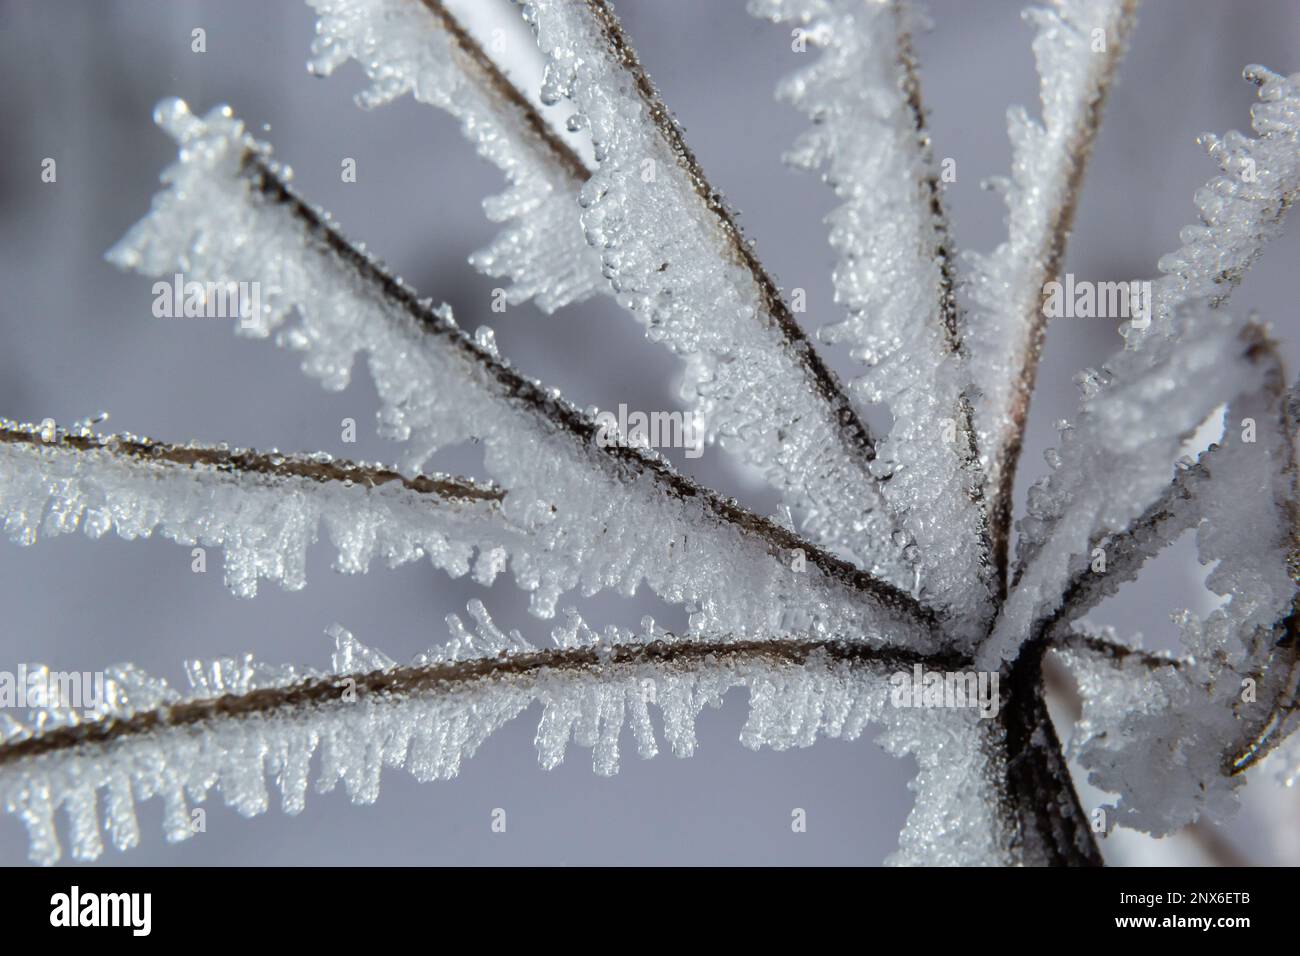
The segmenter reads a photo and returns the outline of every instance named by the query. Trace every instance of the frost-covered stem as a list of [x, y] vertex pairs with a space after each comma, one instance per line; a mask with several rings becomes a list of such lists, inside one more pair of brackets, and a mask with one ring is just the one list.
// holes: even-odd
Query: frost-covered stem
[[1005, 730], [1005, 763], [1007, 812], [1014, 824], [1016, 851], [1026, 865], [1101, 866], [1104, 862], [1073, 784], [1064, 754], [1046, 706], [1043, 676], [1043, 655], [1048, 643], [1039, 639], [1024, 647], [1009, 673], [1009, 700], [999, 719]]
[[1060, 623], [1068, 624], [1112, 593], [1123, 583], [1134, 579], [1149, 558], [1199, 519], [1190, 505], [1195, 496], [1197, 486], [1211, 477], [1205, 462], [1213, 456], [1211, 450], [1202, 455], [1202, 460], [1179, 471], [1164, 494], [1154, 503], [1123, 533], [1097, 538], [1091, 542], [1089, 550], [1104, 545], [1107, 561], [1106, 573], [1097, 573], [1086, 563], [1078, 570], [1064, 591], [1059, 606], [1049, 612], [1044, 607], [1044, 613], [1032, 624], [1031, 633], [1040, 636], [1056, 632]]
[[[1249, 735], [1245, 744], [1225, 759], [1225, 773], [1236, 774], [1245, 771], [1262, 759], [1295, 728], [1296, 721], [1300, 719], [1300, 591], [1293, 600], [1289, 614], [1275, 627], [1273, 634], [1276, 639], [1267, 657], [1258, 667], [1255, 677], [1262, 692], [1261, 697], [1272, 701], [1269, 711]], [[1288, 466], [1291, 476], [1291, 496], [1285, 503], [1283, 516], [1291, 532], [1292, 547], [1287, 556], [1288, 570], [1292, 579], [1300, 581], [1300, 449], [1296, 445], [1297, 427], [1300, 422], [1300, 382], [1282, 397], [1282, 428], [1289, 456]]]
[[1049, 640], [1049, 650], [1067, 649], [1105, 658], [1113, 664], [1121, 666], [1137, 666], [1153, 669], [1165, 667], [1184, 667], [1182, 659], [1164, 656], [1122, 644], [1091, 634], [1083, 633], [1066, 628], [1059, 628], [1052, 631]]
[[901, 0], [895, 0], [895, 22], [900, 25], [896, 38], [897, 58], [902, 78], [902, 91], [916, 134], [916, 141], [923, 156], [923, 164], [927, 172], [923, 184], [933, 219], [935, 245], [931, 252], [939, 268], [938, 311], [946, 342], [951, 352], [963, 352], [961, 332], [958, 323], [958, 314], [949, 224], [943, 205], [940, 181], [933, 169], [933, 160], [915, 54], [910, 33], [902, 27]]
[[611, 52], [625, 72], [661, 137], [686, 173], [700, 201], [715, 218], [727, 241], [734, 259], [749, 272], [760, 295], [762, 308], [754, 313], [757, 320], [774, 322], [789, 356], [804, 372], [814, 391], [830, 408], [847, 438], [850, 448], [868, 462], [875, 458], [874, 442], [866, 425], [857, 415], [834, 374], [825, 364], [790, 311], [773, 280], [766, 271], [736, 224], [721, 195], [711, 184], [640, 62], [634, 49], [606, 0], [574, 0], [586, 5]]
[[1264, 690], [1262, 696], [1273, 701], [1267, 715], [1249, 735], [1247, 743], [1237, 751], [1225, 755], [1224, 772], [1230, 775], [1242, 773], [1260, 761], [1294, 729], [1294, 725], [1300, 714], [1300, 626], [1297, 622], [1300, 617], [1300, 607], [1279, 624], [1275, 633], [1280, 635], [1269, 657], [1255, 676]]
[[227, 449], [193, 444], [177, 445], [134, 436], [81, 434], [58, 431], [45, 438], [38, 429], [21, 426], [0, 418], [0, 443], [82, 452], [95, 451], [130, 459], [188, 467], [199, 466], [233, 474], [274, 478], [302, 478], [371, 488], [396, 482], [411, 491], [447, 499], [500, 501], [505, 493], [495, 486], [479, 484], [468, 479], [440, 475], [435, 477], [420, 475], [409, 477], [387, 468], [340, 459], [327, 461], [310, 456]]
[[513, 116], [521, 128], [528, 130], [534, 149], [545, 155], [574, 181], [575, 189], [590, 177], [591, 172], [582, 160], [556, 132], [530, 101], [526, 98], [440, 0], [418, 0], [435, 17], [464, 57], [457, 62], [462, 73], [489, 95], [502, 111]]
[[174, 704], [117, 719], [113, 718], [62, 727], [0, 746], [0, 768], [23, 759], [74, 748], [110, 746], [123, 739], [161, 732], [178, 731], [208, 722], [288, 716], [318, 704], [365, 698], [372, 695], [403, 697], [449, 693], [474, 683], [508, 681], [520, 688], [553, 675], [601, 677], [615, 669], [654, 667], [681, 671], [724, 664], [755, 662], [803, 666], [815, 655], [823, 655], [830, 661], [908, 670], [917, 664], [937, 669], [952, 670], [970, 666], [970, 660], [956, 655], [929, 655], [904, 649], [878, 649], [851, 642], [776, 639], [728, 642], [678, 640], [671, 634], [651, 643], [552, 649], [486, 658], [405, 666], [363, 673], [329, 675], [289, 685]]
[[666, 462], [649, 456], [632, 446], [596, 442], [597, 424], [568, 404], [555, 400], [539, 385], [497, 359], [418, 299], [417, 295], [344, 238], [317, 210], [301, 200], [256, 152], [248, 150], [241, 161], [241, 172], [266, 199], [281, 205], [300, 222], [307, 235], [324, 246], [378, 294], [407, 313], [422, 333], [438, 339], [440, 347], [458, 350], [462, 357], [483, 367], [502, 396], [525, 406], [553, 429], [614, 460], [621, 470], [650, 477], [663, 493], [678, 498], [699, 499], [713, 516], [764, 542], [773, 554], [802, 550], [807, 561], [819, 568], [826, 576], [913, 618], [919, 625], [937, 633], [937, 619], [933, 611], [906, 592], [815, 545], [797, 533], [749, 511], [673, 470]]
[[[897, 35], [897, 55], [903, 79], [902, 91], [913, 121], [926, 175], [924, 185], [929, 202], [935, 244], [932, 253], [939, 270], [938, 311], [947, 348], [965, 361], [966, 357], [958, 315], [955, 272], [949, 223], [943, 204], [940, 180], [935, 173], [916, 58], [910, 33], [901, 27], [903, 19], [898, 9], [903, 0], [896, 0], [895, 21], [901, 25]], [[988, 504], [972, 405], [964, 393], [959, 399], [960, 427], [957, 436], [966, 438], [966, 445], [959, 452], [964, 470], [972, 473], [971, 493], [973, 504], [981, 511], [980, 548], [986, 571], [992, 572], [993, 545], [989, 525]], [[998, 571], [999, 598], [1005, 597], [1005, 575]]]
[[988, 458], [990, 475], [990, 515], [994, 556], [1000, 579], [1006, 580], [1014, 482], [1045, 335], [1046, 318], [1043, 306], [1046, 284], [1059, 276], [1087, 161], [1100, 123], [1105, 101], [1135, 17], [1137, 0], [1121, 0], [1113, 4], [1113, 14], [1106, 26], [1106, 51], [1092, 54], [1096, 62], [1078, 93], [1084, 100], [1075, 111], [1073, 127], [1066, 130], [1054, 157], [1053, 182], [1039, 185], [1044, 194], [1060, 198], [1039, 214], [1044, 217], [1041, 230], [1042, 246], [1031, 257], [1036, 266], [1021, 275], [1022, 287], [1013, 291], [1011, 302], [1025, 304], [1025, 312], [1019, 315], [1010, 388], [1005, 407], [992, 410], [991, 420], [998, 423], [998, 431], [992, 438], [991, 447], [982, 449]]

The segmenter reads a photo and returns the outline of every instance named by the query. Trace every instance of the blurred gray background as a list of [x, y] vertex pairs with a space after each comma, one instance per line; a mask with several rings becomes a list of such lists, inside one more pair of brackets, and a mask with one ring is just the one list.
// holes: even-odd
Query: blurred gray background
[[[502, 187], [500, 173], [476, 157], [449, 117], [408, 99], [369, 113], [351, 103], [363, 80], [355, 64], [324, 80], [305, 72], [314, 18], [305, 4], [286, 0], [0, 0], [0, 416], [67, 422], [107, 409], [111, 430], [390, 461], [396, 451], [374, 435], [374, 387], [362, 371], [344, 393], [328, 394], [298, 372], [296, 355], [234, 336], [229, 321], [154, 320], [149, 279], [116, 273], [101, 255], [145, 210], [174, 146], [149, 120], [158, 98], [179, 94], [198, 112], [225, 101], [295, 169], [297, 188], [426, 295], [451, 303], [463, 325], [493, 324], [503, 353], [580, 404], [650, 410], [676, 407], [677, 365], [609, 300], [546, 317], [530, 306], [495, 315], [487, 309], [492, 285], [465, 262], [493, 233], [478, 203]], [[879, 863], [892, 849], [909, 808], [912, 762], [887, 758], [869, 738], [783, 753], [747, 751], [736, 742], [747, 703], [739, 692], [700, 719], [697, 757], [639, 760], [625, 742], [622, 773], [611, 779], [595, 777], [581, 748], [549, 774], [535, 765], [535, 709], [492, 738], [452, 784], [417, 785], [404, 771], [387, 772], [378, 804], [354, 809], [342, 792], [312, 796], [299, 818], [272, 812], [247, 822], [215, 800], [208, 802], [207, 833], [175, 848], [163, 842], [157, 802], [141, 804], [142, 846], [124, 856], [109, 848], [102, 864]], [[524, 597], [505, 579], [491, 593], [418, 565], [349, 578], [331, 572], [329, 546], [314, 548], [306, 590], [290, 594], [269, 586], [251, 603], [226, 593], [216, 552], [205, 575], [191, 573], [189, 550], [165, 541], [90, 540], [76, 534], [22, 548], [0, 540], [0, 669], [28, 660], [80, 671], [127, 659], [179, 683], [183, 659], [253, 652], [268, 660], [325, 666], [331, 649], [323, 630], [335, 621], [400, 661], [446, 637], [442, 618], [481, 595], [500, 622], [543, 642], [551, 624], [529, 618]], [[1257, 62], [1286, 73], [1300, 69], [1300, 0], [1147, 0], [1086, 179], [1066, 268], [1082, 279], [1147, 277], [1193, 217], [1192, 192], [1217, 171], [1193, 140], [1199, 132], [1247, 128], [1255, 90], [1239, 78], [1242, 66]], [[747, 17], [741, 0], [614, 0], [617, 11], [714, 184], [727, 195], [779, 282], [808, 289], [810, 329], [834, 318], [823, 217], [834, 199], [813, 177], [787, 170], [778, 159], [805, 122], [771, 95], [778, 77], [804, 62], [790, 50], [789, 31]], [[958, 160], [947, 198], [956, 239], [966, 248], [992, 249], [1004, 234], [1002, 202], [979, 182], [1008, 168], [1005, 107], [1018, 101], [1037, 109], [1036, 78], [1019, 0], [933, 0], [934, 30], [917, 39], [937, 156]], [[1069, 319], [1051, 327], [1017, 498], [1045, 468], [1040, 455], [1075, 404], [1071, 375], [1120, 346], [1112, 323]], [[1171, 639], [1170, 610], [1213, 606], [1186, 541], [1092, 616], [1164, 647]], [[1252, 786], [1244, 812], [1221, 834], [1247, 859], [1271, 863], [1300, 857], [1300, 795]], [[1295, 275], [1300, 229], [1269, 248], [1233, 303], [1273, 322], [1297, 368]], [[682, 468], [766, 514], [776, 500], [711, 449]], [[1114, 862], [1195, 862], [1206, 858], [1193, 840], [1156, 841], [1117, 835], [1104, 848]], [[647, 611], [669, 627], [682, 623], [678, 611], [642, 598], [577, 602], [591, 622], [633, 625]], [[0, 815], [0, 864], [24, 862], [27, 837], [15, 819]], [[474, 457], [453, 450], [433, 466], [473, 472]], [[357, 419], [358, 443], [341, 443], [340, 420]], [[57, 159], [58, 183], [41, 183], [42, 158]], [[357, 182], [340, 182], [341, 158], [357, 159]], [[807, 810], [807, 833], [790, 832], [793, 807]], [[490, 813], [507, 809], [508, 832], [492, 834]], [[206, 53], [191, 52], [193, 28], [206, 29]], [[498, 0], [472, 0], [483, 15]]]

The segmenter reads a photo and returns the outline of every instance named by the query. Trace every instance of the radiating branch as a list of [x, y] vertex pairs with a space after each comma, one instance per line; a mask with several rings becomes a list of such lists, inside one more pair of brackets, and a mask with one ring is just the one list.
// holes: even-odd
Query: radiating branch
[[535, 149], [549, 156], [558, 167], [562, 168], [577, 188], [590, 177], [591, 172], [581, 158], [555, 131], [551, 125], [440, 0], [418, 0], [439, 22], [463, 56], [460, 63], [463, 73], [484, 90], [492, 95], [503, 110], [515, 114], [521, 126], [528, 130]]
[[1015, 476], [1044, 339], [1046, 284], [1059, 276], [1089, 154], [1100, 125], [1102, 109], [1135, 18], [1136, 0], [1061, 0], [1051, 9], [1036, 12], [1041, 28], [1034, 44], [1042, 86], [1043, 125], [1036, 125], [1021, 112], [1013, 112], [1011, 126], [1016, 174], [1007, 197], [1011, 210], [1008, 242], [981, 262], [977, 294], [986, 328], [976, 328], [983, 342], [976, 353], [984, 378], [977, 382], [985, 397], [976, 417], [980, 427], [980, 447], [989, 481], [990, 522], [995, 559], [1001, 578], [1006, 576]]
[[951, 671], [970, 665], [969, 659], [954, 655], [929, 655], [901, 649], [874, 649], [858, 643], [788, 639], [703, 642], [677, 639], [670, 634], [652, 643], [542, 650], [490, 658], [396, 667], [378, 671], [314, 677], [289, 686], [256, 689], [243, 694], [189, 700], [126, 716], [76, 724], [0, 745], [0, 768], [27, 759], [78, 748], [102, 747], [143, 735], [183, 731], [198, 724], [245, 719], [267, 720], [301, 714], [318, 705], [351, 700], [438, 696], [476, 684], [508, 682], [522, 690], [543, 679], [606, 676], [621, 669], [646, 667], [677, 672], [743, 663], [802, 667], [818, 654], [830, 662], [909, 671], [916, 664]]
[[998, 717], [1006, 731], [1005, 788], [1006, 812], [1017, 824], [1018, 849], [1029, 865], [1078, 866], [1101, 866], [1104, 862], [1077, 794], [1064, 754], [1046, 705], [1042, 668], [1046, 642], [1036, 641], [1024, 647], [1010, 670], [1010, 701]]
[[204, 468], [236, 477], [301, 478], [348, 487], [376, 488], [396, 482], [408, 491], [449, 499], [500, 501], [506, 493], [497, 487], [447, 475], [417, 475], [408, 477], [390, 468], [319, 455], [286, 454], [194, 444], [178, 445], [132, 435], [99, 435], [88, 431], [69, 431], [48, 425], [21, 424], [0, 418], [0, 444], [23, 445], [44, 449], [77, 452], [100, 452], [113, 456], [150, 463]]
[[874, 446], [867, 427], [854, 411], [835, 374], [827, 367], [786, 304], [775, 283], [758, 259], [752, 243], [746, 240], [719, 191], [711, 185], [693, 152], [685, 141], [680, 127], [660, 97], [607, 0], [585, 0], [608, 45], [622, 66], [668, 148], [685, 171], [701, 203], [712, 215], [728, 241], [731, 254], [750, 274], [760, 293], [762, 308], [754, 315], [759, 321], [774, 321], [791, 356], [801, 365], [816, 391], [829, 407], [859, 453], [869, 462], [874, 456]]

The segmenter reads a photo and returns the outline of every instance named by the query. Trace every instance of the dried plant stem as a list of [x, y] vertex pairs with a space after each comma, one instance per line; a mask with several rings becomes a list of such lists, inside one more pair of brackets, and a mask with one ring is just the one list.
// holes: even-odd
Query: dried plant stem
[[1096, 64], [1082, 93], [1088, 98], [1075, 127], [1069, 131], [1056, 158], [1056, 178], [1061, 187], [1054, 191], [1063, 200], [1047, 211], [1046, 245], [1032, 258], [1038, 267], [1027, 274], [1025, 287], [1012, 300], [1033, 303], [1033, 309], [1021, 319], [1021, 336], [1014, 353], [1015, 368], [1008, 407], [993, 411], [993, 421], [1007, 421], [987, 451], [990, 468], [992, 541], [999, 578], [1006, 581], [1014, 483], [1045, 336], [1046, 316], [1043, 308], [1046, 284], [1059, 277], [1086, 166], [1099, 125], [1107, 95], [1135, 18], [1137, 0], [1124, 0], [1116, 6], [1116, 17], [1106, 28], [1107, 50], [1095, 54]]
[[1014, 825], [1015, 847], [1027, 864], [1061, 866], [1102, 866], [1104, 862], [1075, 789], [1059, 739], [1047, 710], [1042, 665], [1047, 643], [1041, 640], [1026, 645], [1009, 671], [1009, 701], [998, 718], [1005, 730], [1005, 787], [1006, 813]]
[[[1121, 666], [1130, 661], [1146, 667], [1181, 666], [1179, 661], [1128, 648], [1102, 639], [1075, 633], [1056, 645], [1108, 656], [1112, 662]], [[1197, 821], [1186, 827], [1180, 832], [1194, 842], [1214, 865], [1224, 867], [1247, 866], [1250, 862], [1213, 826]], [[1066, 667], [1052, 654], [1044, 659], [1044, 674], [1048, 690], [1064, 705], [1071, 721], [1079, 720], [1083, 712], [1083, 700]]]
[[591, 172], [580, 157], [555, 131], [545, 118], [512, 82], [440, 0], [419, 0], [437, 20], [462, 55], [458, 60], [461, 74], [491, 96], [498, 108], [515, 119], [517, 126], [530, 132], [528, 142], [535, 154], [546, 157], [551, 164], [562, 170], [571, 181], [575, 192], [590, 177]]
[[713, 216], [725, 237], [731, 254], [750, 274], [759, 292], [762, 308], [755, 312], [755, 319], [770, 322], [779, 333], [784, 348], [802, 370], [813, 391], [827, 404], [847, 439], [848, 448], [867, 463], [875, 458], [874, 442], [866, 425], [855, 412], [835, 374], [827, 367], [786, 305], [775, 283], [760, 263], [751, 244], [746, 240], [719, 192], [711, 184], [643, 67], [609, 4], [604, 0], [584, 0], [612, 54], [626, 72], [661, 137], [688, 177], [700, 201]]
[[880, 649], [849, 642], [768, 639], [727, 642], [677, 641], [670, 635], [653, 643], [546, 650], [487, 658], [400, 667], [367, 673], [327, 675], [286, 686], [176, 704], [118, 719], [109, 719], [61, 728], [0, 746], [0, 767], [27, 758], [78, 747], [107, 746], [124, 739], [185, 728], [217, 720], [293, 717], [315, 706], [380, 695], [402, 697], [451, 693], [478, 682], [510, 681], [522, 687], [542, 677], [558, 674], [593, 676], [609, 675], [615, 669], [650, 666], [681, 672], [718, 665], [760, 662], [781, 666], [803, 666], [815, 655], [823, 655], [831, 661], [898, 670], [918, 665], [953, 670], [970, 664], [970, 660], [955, 656], [931, 655], [900, 649]]
[[259, 476], [266, 478], [305, 478], [324, 483], [336, 483], [371, 488], [397, 482], [410, 491], [448, 499], [501, 501], [505, 493], [497, 487], [445, 475], [406, 477], [395, 471], [380, 466], [356, 463], [342, 459], [326, 461], [310, 456], [281, 454], [277, 452], [261, 453], [254, 450], [234, 450], [193, 444], [175, 445], [135, 436], [58, 433], [47, 439], [31, 427], [15, 426], [0, 420], [0, 443], [22, 445], [73, 452], [99, 452], [139, 461], [188, 467], [205, 467], [234, 475]]
[[[898, 28], [896, 36], [897, 58], [902, 79], [902, 88], [915, 131], [917, 147], [921, 154], [923, 168], [928, 171], [924, 184], [935, 238], [932, 255], [939, 268], [939, 281], [937, 311], [948, 351], [964, 360], [965, 351], [958, 313], [955, 273], [948, 219], [944, 208], [940, 181], [933, 168], [933, 156], [927, 126], [917, 62], [910, 34], [903, 26], [902, 9], [903, 0], [896, 0], [892, 11]], [[964, 445], [960, 450], [963, 470], [970, 476], [969, 494], [980, 515], [980, 541], [984, 575], [987, 580], [995, 576], [985, 483], [970, 400], [963, 394], [954, 413]], [[1005, 596], [1006, 580], [1000, 576], [996, 584], [999, 599]]]

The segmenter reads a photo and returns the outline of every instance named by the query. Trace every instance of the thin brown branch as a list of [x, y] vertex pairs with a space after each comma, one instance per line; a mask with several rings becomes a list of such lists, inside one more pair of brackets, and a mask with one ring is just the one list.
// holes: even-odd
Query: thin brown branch
[[[1225, 770], [1232, 774], [1242, 773], [1259, 762], [1300, 724], [1300, 591], [1293, 600], [1290, 614], [1280, 623], [1273, 633], [1274, 640], [1267, 656], [1257, 669], [1256, 681], [1271, 704], [1268, 711], [1248, 736], [1244, 745], [1225, 762]], [[1300, 427], [1300, 380], [1287, 392], [1283, 381], [1277, 381], [1281, 431], [1288, 453], [1287, 467], [1291, 478], [1290, 496], [1284, 504], [1283, 526], [1290, 529], [1293, 546], [1286, 556], [1291, 580], [1300, 582], [1300, 450], [1295, 442]], [[1281, 365], [1279, 359], [1275, 365], [1276, 379], [1281, 379]]]
[[1294, 607], [1293, 612], [1277, 627], [1280, 635], [1269, 656], [1257, 669], [1256, 677], [1263, 692], [1262, 696], [1271, 702], [1265, 715], [1246, 736], [1245, 744], [1225, 757], [1225, 772], [1231, 775], [1243, 773], [1258, 763], [1295, 729], [1300, 720], [1300, 630], [1297, 623], [1300, 618], [1300, 607]]
[[[1181, 534], [1197, 525], [1204, 516], [1197, 499], [1199, 489], [1212, 480], [1223, 451], [1222, 446], [1213, 443], [1189, 467], [1179, 467], [1166, 490], [1125, 531], [1093, 538], [1088, 545], [1089, 553], [1100, 546], [1106, 555], [1106, 572], [1093, 572], [1086, 562], [1068, 583], [1056, 608], [1043, 613], [1029, 630], [1032, 635], [1040, 636], [1053, 630], [1057, 624], [1070, 622], [1116, 591], [1121, 584], [1135, 579], [1147, 561]], [[1264, 368], [1262, 392], [1279, 403], [1283, 403], [1285, 387], [1280, 353], [1264, 327], [1252, 322], [1243, 327], [1241, 335], [1247, 360]], [[1018, 584], [1028, 565], [1023, 556], [1012, 583]], [[1291, 526], [1296, 526], [1293, 517], [1285, 521]]]
[[1048, 650], [1071, 650], [1102, 658], [1116, 666], [1137, 666], [1152, 670], [1168, 667], [1178, 669], [1186, 666], [1182, 658], [1171, 657], [1118, 643], [1096, 635], [1084, 633], [1065, 628], [1061, 628], [1050, 636]]
[[548, 157], [573, 180], [575, 190], [590, 177], [591, 172], [580, 157], [555, 131], [542, 115], [505, 74], [440, 0], [418, 0], [437, 20], [462, 55], [459, 65], [463, 74], [492, 96], [502, 109], [511, 114], [528, 133], [537, 152]]
[[[917, 59], [910, 34], [903, 26], [902, 0], [896, 0], [892, 11], [898, 28], [896, 36], [897, 57], [902, 79], [902, 90], [911, 116], [924, 169], [928, 171], [924, 182], [935, 239], [932, 255], [939, 268], [938, 313], [949, 352], [965, 357], [965, 349], [959, 321], [954, 262], [951, 250], [952, 244], [940, 181], [933, 168], [933, 155], [921, 90]], [[1005, 598], [1006, 581], [993, 567], [993, 548], [983, 473], [971, 401], [963, 394], [954, 413], [966, 440], [966, 447], [960, 451], [963, 469], [972, 477], [969, 494], [981, 517], [980, 534], [985, 574], [996, 577], [997, 598]]]
[[1017, 360], [1020, 372], [1013, 377], [1010, 405], [1003, 411], [1009, 421], [988, 451], [993, 482], [990, 509], [995, 562], [1000, 580], [1006, 581], [1015, 478], [1046, 331], [1046, 285], [1059, 277], [1087, 163], [1100, 123], [1107, 95], [1135, 17], [1137, 0], [1122, 0], [1113, 29], [1106, 29], [1107, 52], [1096, 54], [1098, 64], [1087, 86], [1088, 101], [1080, 123], [1071, 131], [1058, 158], [1063, 186], [1063, 202], [1049, 211], [1046, 246], [1035, 259], [1042, 268], [1032, 276], [1031, 288], [1041, 290], [1031, 314], [1023, 316], [1024, 333]]
[[1042, 616], [1034, 624], [1031, 633], [1040, 636], [1053, 634], [1061, 624], [1069, 624], [1118, 589], [1121, 584], [1135, 579], [1146, 562], [1183, 532], [1194, 526], [1201, 517], [1193, 505], [1197, 487], [1211, 476], [1206, 464], [1213, 457], [1213, 447], [1203, 454], [1197, 463], [1178, 472], [1162, 496], [1147, 509], [1131, 526], [1121, 533], [1102, 536], [1091, 541], [1090, 550], [1103, 546], [1106, 557], [1106, 572], [1096, 573], [1086, 563], [1072, 578], [1055, 610]]
[[917, 664], [950, 670], [969, 666], [970, 660], [954, 655], [929, 655], [902, 649], [879, 649], [852, 642], [767, 639], [730, 642], [675, 641], [671, 636], [653, 643], [542, 650], [499, 657], [398, 667], [366, 673], [331, 675], [311, 678], [292, 685], [179, 703], [117, 719], [111, 718], [62, 728], [0, 746], [0, 767], [28, 758], [85, 746], [104, 746], [146, 734], [182, 729], [217, 720], [260, 719], [293, 716], [314, 706], [345, 700], [345, 695], [399, 697], [451, 693], [481, 681], [510, 681], [523, 686], [551, 674], [604, 676], [614, 669], [646, 665], [681, 671], [730, 664], [764, 662], [779, 666], [804, 666], [817, 654], [835, 662], [906, 670]]
[[752, 243], [746, 240], [721, 194], [709, 182], [701, 166], [684, 139], [680, 128], [663, 102], [609, 4], [604, 0], [585, 0], [595, 22], [610, 50], [627, 74], [660, 135], [680, 166], [684, 170], [701, 202], [714, 217], [726, 239], [732, 257], [749, 272], [759, 292], [762, 308], [756, 311], [756, 318], [769, 317], [780, 333], [789, 352], [804, 371], [815, 392], [827, 403], [852, 447], [868, 462], [875, 458], [874, 443], [867, 427], [854, 410], [834, 373], [827, 367], [786, 305], [776, 285], [756, 256]]
[[772, 553], [788, 554], [801, 549], [806, 559], [828, 577], [892, 609], [913, 617], [920, 625], [938, 633], [936, 614], [909, 594], [813, 544], [800, 535], [754, 513], [677, 473], [665, 460], [651, 457], [635, 447], [596, 442], [597, 424], [569, 403], [554, 397], [476, 343], [463, 330], [421, 302], [412, 287], [399, 282], [378, 263], [350, 243], [310, 205], [304, 202], [251, 150], [245, 154], [241, 171], [265, 200], [281, 205], [302, 225], [308, 239], [321, 245], [376, 293], [405, 312], [422, 332], [481, 368], [487, 373], [500, 396], [525, 406], [558, 433], [592, 450], [621, 472], [648, 475], [665, 494], [684, 499], [698, 499], [712, 516], [764, 542]]
[[497, 487], [447, 475], [419, 475], [408, 477], [382, 466], [355, 463], [344, 459], [325, 460], [319, 457], [240, 449], [235, 450], [194, 444], [176, 445], [136, 436], [72, 433], [59, 429], [45, 437], [39, 425], [19, 425], [0, 418], [0, 443], [81, 452], [101, 452], [118, 457], [183, 467], [204, 467], [235, 475], [258, 475], [271, 478], [304, 478], [323, 483], [336, 483], [371, 488], [397, 482], [410, 491], [451, 499], [501, 501], [506, 493]]

